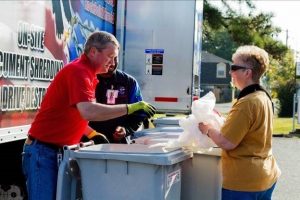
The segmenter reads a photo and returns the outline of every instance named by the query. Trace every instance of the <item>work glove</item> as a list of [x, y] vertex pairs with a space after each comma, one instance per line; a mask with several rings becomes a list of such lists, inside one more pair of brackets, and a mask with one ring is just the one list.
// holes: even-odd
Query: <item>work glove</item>
[[93, 144], [98, 144], [109, 143], [109, 141], [106, 137], [106, 136], [98, 132], [94, 131], [93, 131], [88, 135], [87, 136], [88, 139], [93, 141], [95, 143]]
[[128, 112], [127, 113], [128, 115], [132, 114], [136, 112], [139, 112], [139, 115], [141, 111], [142, 112], [149, 118], [153, 117], [156, 111], [155, 107], [148, 103], [144, 101], [139, 101], [139, 102], [131, 104], [127, 104], [127, 108]]

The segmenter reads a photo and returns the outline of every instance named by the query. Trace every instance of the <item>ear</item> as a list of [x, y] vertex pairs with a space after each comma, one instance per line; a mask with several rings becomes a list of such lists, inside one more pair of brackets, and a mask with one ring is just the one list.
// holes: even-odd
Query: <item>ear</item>
[[247, 77], [248, 77], [252, 79], [252, 73], [253, 73], [251, 69], [247, 69], [249, 70], [246, 70], [246, 73]]
[[90, 51], [89, 52], [90, 56], [94, 57], [97, 51], [98, 50], [94, 47], [91, 47]]

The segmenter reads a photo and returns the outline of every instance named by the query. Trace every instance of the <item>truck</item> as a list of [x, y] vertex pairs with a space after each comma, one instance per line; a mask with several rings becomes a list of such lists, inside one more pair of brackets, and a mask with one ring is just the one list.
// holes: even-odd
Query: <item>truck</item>
[[0, 199], [26, 199], [24, 179], [22, 173], [21, 157], [24, 140], [27, 136], [29, 128], [51, 81], [63, 66], [83, 53], [84, 44], [89, 34], [95, 31], [103, 30], [114, 34], [120, 42], [119, 68], [135, 77], [140, 85], [144, 100], [154, 105], [159, 112], [189, 113], [194, 95], [198, 95], [200, 84], [201, 51], [203, 0], [158, 1], [146, 0], [142, 1], [128, 0], [61, 0], [39, 1], [16, 1], [2, 0], [0, 4], [1, 9], [0, 16], [0, 118], [0, 153], [2, 160], [0, 167]]

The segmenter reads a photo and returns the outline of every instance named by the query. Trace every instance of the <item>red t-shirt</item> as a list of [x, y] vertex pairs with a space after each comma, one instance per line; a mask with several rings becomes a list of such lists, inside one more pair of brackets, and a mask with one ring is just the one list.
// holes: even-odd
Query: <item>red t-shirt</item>
[[41, 141], [54, 144], [61, 146], [75, 144], [79, 142], [88, 123], [85, 119], [82, 118], [76, 106], [77, 103], [82, 102], [90, 102], [95, 100], [95, 88], [98, 81], [97, 80], [94, 69], [90, 63], [86, 55], [83, 54], [81, 57], [66, 65], [56, 76], [49, 86], [41, 104], [41, 106], [33, 122], [29, 131], [29, 134], [35, 138]]

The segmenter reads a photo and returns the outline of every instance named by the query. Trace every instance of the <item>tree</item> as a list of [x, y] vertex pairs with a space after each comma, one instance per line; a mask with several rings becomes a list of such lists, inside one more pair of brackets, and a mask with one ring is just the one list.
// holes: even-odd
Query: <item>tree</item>
[[246, 3], [250, 12], [245, 14], [236, 12], [235, 10], [230, 7], [226, 1], [222, 1], [224, 4], [225, 12], [222, 13], [219, 9], [210, 4], [208, 1], [204, 1], [204, 12], [203, 35], [203, 49], [226, 59], [231, 59], [230, 55], [235, 51], [237, 47], [241, 45], [252, 44], [263, 48], [275, 58], [280, 58], [286, 54], [288, 48], [280, 41], [275, 40], [274, 37], [278, 35], [281, 31], [281, 29], [272, 25], [272, 21], [273, 13], [261, 13], [254, 15], [255, 6], [250, 1], [238, 1], [238, 5], [242, 6], [242, 3]]
[[[223, 11], [213, 5], [211, 1], [204, 0], [203, 45], [203, 49], [209, 52], [231, 61], [231, 56], [238, 46], [252, 44], [264, 49], [269, 53], [270, 59], [270, 69], [264, 78], [265, 83], [271, 91], [273, 97], [278, 97], [281, 107], [279, 115], [289, 115], [291, 110], [292, 105], [290, 102], [295, 91], [295, 69], [293, 52], [285, 45], [280, 41], [273, 39], [281, 32], [280, 28], [273, 25], [271, 21], [273, 17], [273, 13], [262, 13], [254, 14], [255, 8], [251, 0], [243, 1], [228, 1], [222, 0], [223, 7]], [[246, 13], [244, 8], [243, 12], [239, 12], [232, 8], [232, 4], [227, 3], [232, 3], [237, 2], [238, 6], [246, 6], [250, 12]]]

